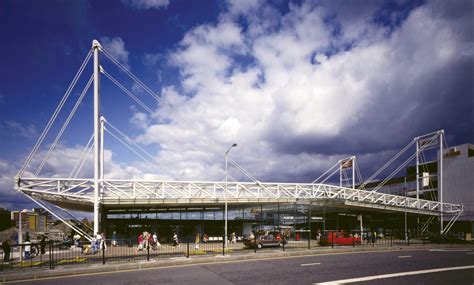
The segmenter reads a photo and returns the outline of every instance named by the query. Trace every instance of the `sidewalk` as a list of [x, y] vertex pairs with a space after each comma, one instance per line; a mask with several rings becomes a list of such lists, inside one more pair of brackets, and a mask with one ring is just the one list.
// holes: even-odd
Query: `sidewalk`
[[9, 271], [0, 272], [0, 282], [16, 281], [36, 279], [51, 277], [75, 276], [93, 273], [102, 273], [164, 267], [185, 265], [215, 263], [245, 260], [252, 260], [267, 259], [289, 257], [333, 254], [340, 253], [363, 252], [397, 251], [410, 250], [426, 250], [434, 248], [472, 248], [472, 245], [413, 245], [409, 246], [385, 247], [337, 247], [333, 248], [329, 247], [313, 249], [310, 250], [301, 248], [284, 251], [268, 250], [262, 250], [257, 253], [250, 251], [249, 253], [232, 255], [193, 256], [189, 258], [183, 257], [145, 261], [139, 261], [126, 263], [94, 264], [59, 266], [51, 270], [43, 268], [30, 268], [19, 271]]

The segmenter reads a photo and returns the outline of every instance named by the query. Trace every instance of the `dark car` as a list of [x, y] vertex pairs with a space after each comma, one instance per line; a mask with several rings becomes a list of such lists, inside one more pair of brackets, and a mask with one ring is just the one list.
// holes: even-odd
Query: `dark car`
[[256, 246], [259, 250], [263, 247], [279, 246], [283, 246], [283, 243], [287, 243], [281, 237], [279, 233], [274, 233], [276, 234], [268, 234], [256, 235], [256, 239], [254, 235], [246, 236], [244, 237], [243, 242], [244, 246], [249, 247], [254, 247]]

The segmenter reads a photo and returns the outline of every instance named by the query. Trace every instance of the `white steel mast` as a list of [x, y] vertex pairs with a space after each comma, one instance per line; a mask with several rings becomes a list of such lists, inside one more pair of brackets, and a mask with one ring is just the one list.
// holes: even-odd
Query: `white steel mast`
[[101, 180], [100, 173], [101, 166], [100, 165], [100, 109], [99, 94], [100, 96], [100, 75], [99, 54], [100, 44], [97, 40], [93, 40], [92, 44], [94, 61], [93, 65], [94, 71], [94, 226], [93, 224], [94, 231], [94, 235], [99, 232], [99, 198], [100, 186], [99, 181]]

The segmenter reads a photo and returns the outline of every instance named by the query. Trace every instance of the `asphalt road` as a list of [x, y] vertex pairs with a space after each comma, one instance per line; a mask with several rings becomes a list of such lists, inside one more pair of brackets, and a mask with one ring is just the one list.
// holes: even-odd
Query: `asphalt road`
[[[378, 276], [383, 279], [370, 280], [364, 279], [346, 284], [447, 284], [451, 285], [464, 284], [474, 285], [474, 249], [449, 249], [443, 250], [423, 250], [384, 252], [367, 252], [343, 254], [322, 255], [264, 260], [257, 260], [159, 268], [120, 272], [61, 278], [55, 278], [16, 283], [17, 284], [59, 284], [63, 285], [84, 284], [90, 285], [97, 284], [120, 284], [124, 285], [161, 284], [291, 284], [313, 284], [332, 281], [347, 282], [347, 279]], [[413, 273], [407, 276], [407, 272], [419, 271], [439, 269], [439, 272]], [[388, 278], [382, 278], [387, 274], [399, 273]], [[458, 268], [446, 272], [446, 268]]]

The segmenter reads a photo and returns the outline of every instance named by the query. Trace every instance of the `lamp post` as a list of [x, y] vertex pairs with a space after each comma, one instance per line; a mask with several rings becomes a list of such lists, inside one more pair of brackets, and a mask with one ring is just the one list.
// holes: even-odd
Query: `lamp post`
[[237, 144], [235, 143], [231, 145], [225, 153], [225, 189], [224, 193], [225, 205], [225, 214], [224, 218], [225, 222], [225, 234], [224, 232], [225, 238], [225, 248], [227, 248], [228, 240], [227, 223], [228, 225], [228, 215], [227, 198], [227, 194], [228, 174], [228, 161], [227, 157], [229, 152], [233, 147], [237, 147]]

